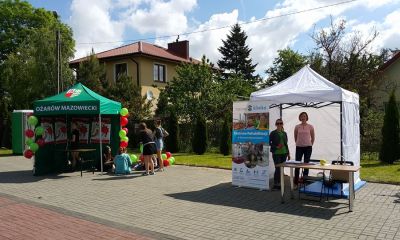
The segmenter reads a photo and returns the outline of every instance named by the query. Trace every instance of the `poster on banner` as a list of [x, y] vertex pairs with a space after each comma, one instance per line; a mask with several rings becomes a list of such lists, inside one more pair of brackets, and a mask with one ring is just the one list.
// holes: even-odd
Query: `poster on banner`
[[89, 122], [88, 118], [72, 118], [72, 122], [75, 123], [76, 126], [79, 132], [79, 142], [87, 144], [88, 143], [89, 135]]
[[62, 143], [66, 143], [67, 141], [67, 127], [66, 123], [65, 118], [56, 118], [55, 121], [55, 143], [57, 144]]
[[101, 129], [99, 126], [99, 120], [98, 118], [94, 118], [92, 121], [91, 136], [91, 143], [99, 143], [100, 141], [100, 134], [101, 136], [102, 143], [110, 143], [111, 122], [111, 118], [102, 118], [101, 121]]
[[240, 101], [233, 103], [233, 120], [232, 143], [232, 185], [259, 189], [264, 190], [269, 189], [269, 119], [269, 106], [267, 102], [263, 101]]
[[45, 144], [52, 143], [54, 142], [54, 133], [53, 129], [52, 118], [41, 118], [41, 126], [43, 127], [44, 131], [42, 137], [44, 141]]

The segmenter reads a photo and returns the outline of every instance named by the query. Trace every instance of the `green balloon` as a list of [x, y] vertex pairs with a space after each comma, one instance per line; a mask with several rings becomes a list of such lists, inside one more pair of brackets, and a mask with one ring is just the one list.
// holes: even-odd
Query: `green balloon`
[[175, 158], [174, 157], [170, 157], [169, 160], [171, 165], [175, 163]]
[[134, 164], [136, 163], [138, 159], [136, 155], [132, 154], [130, 156], [131, 163]]
[[125, 137], [126, 137], [126, 131], [121, 129], [119, 132], [119, 135], [121, 139]]
[[32, 138], [28, 138], [25, 140], [25, 144], [28, 146], [30, 146], [33, 142], [34, 144], [34, 140]]
[[36, 126], [38, 122], [38, 121], [37, 117], [33, 116], [30, 116], [28, 119], [28, 121], [29, 125], [34, 126]]
[[39, 149], [39, 145], [37, 143], [33, 143], [29, 145], [29, 148], [34, 152], [35, 152]]
[[39, 136], [43, 135], [44, 131], [44, 128], [40, 126], [35, 129], [35, 133], [38, 137]]
[[140, 153], [143, 153], [143, 144], [140, 144]]
[[125, 136], [126, 137], [122, 137], [121, 140], [121, 141], [128, 142], [129, 140], [129, 138]]
[[129, 115], [127, 114], [129, 113], [127, 108], [122, 108], [120, 111], [120, 115], [123, 116]]
[[162, 160], [166, 160], [167, 159], [167, 155], [166, 154], [162, 154], [162, 156], [161, 154]]

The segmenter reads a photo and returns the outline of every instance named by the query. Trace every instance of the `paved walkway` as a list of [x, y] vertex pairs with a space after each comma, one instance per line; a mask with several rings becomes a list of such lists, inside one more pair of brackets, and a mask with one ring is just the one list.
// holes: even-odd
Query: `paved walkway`
[[[322, 203], [288, 198], [285, 204], [280, 203], [279, 191], [268, 192], [231, 187], [231, 172], [226, 170], [177, 166], [169, 167], [167, 171], [156, 175], [143, 177], [136, 174], [125, 176], [113, 176], [85, 173], [81, 179], [80, 172], [41, 177], [33, 177], [30, 170], [33, 162], [22, 157], [0, 157], [0, 202], [0, 215], [1, 223], [10, 213], [9, 207], [25, 207], [41, 213], [45, 212], [68, 221], [76, 222], [83, 221], [88, 225], [93, 224], [88, 229], [110, 227], [109, 231], [119, 231], [132, 237], [144, 237], [158, 239], [312, 239], [400, 239], [400, 186], [369, 183], [356, 194], [354, 212], [348, 213], [347, 200], [336, 200]], [[91, 230], [82, 239], [100, 239]], [[26, 218], [23, 210], [15, 211], [14, 217]], [[62, 235], [67, 233], [58, 230], [56, 239], [63, 239]], [[4, 231], [4, 226], [0, 224], [0, 232]], [[67, 225], [70, 230], [76, 227]], [[44, 223], [41, 229], [46, 228]]]

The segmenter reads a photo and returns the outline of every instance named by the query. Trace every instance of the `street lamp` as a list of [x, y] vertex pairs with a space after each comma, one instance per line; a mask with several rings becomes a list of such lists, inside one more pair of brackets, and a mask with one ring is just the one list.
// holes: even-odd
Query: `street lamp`
[[[60, 65], [61, 57], [61, 46], [60, 42], [61, 42], [60, 32], [59, 28], [57, 28], [56, 33], [56, 46], [57, 52], [56, 50], [57, 64], [57, 92], [58, 94], [60, 92], [61, 69], [61, 63]], [[58, 21], [58, 17], [59, 17], [56, 11], [53, 11], [54, 18], [55, 17]], [[62, 86], [61, 86], [62, 89], [64, 87]]]

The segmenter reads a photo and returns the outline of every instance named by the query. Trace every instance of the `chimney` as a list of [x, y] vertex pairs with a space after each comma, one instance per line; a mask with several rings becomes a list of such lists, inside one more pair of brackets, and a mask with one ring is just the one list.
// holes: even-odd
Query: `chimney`
[[138, 52], [142, 52], [142, 43], [140, 40], [138, 43]]
[[168, 43], [168, 51], [173, 54], [186, 59], [189, 60], [189, 41], [185, 40], [183, 41], [178, 41], [170, 43]]

